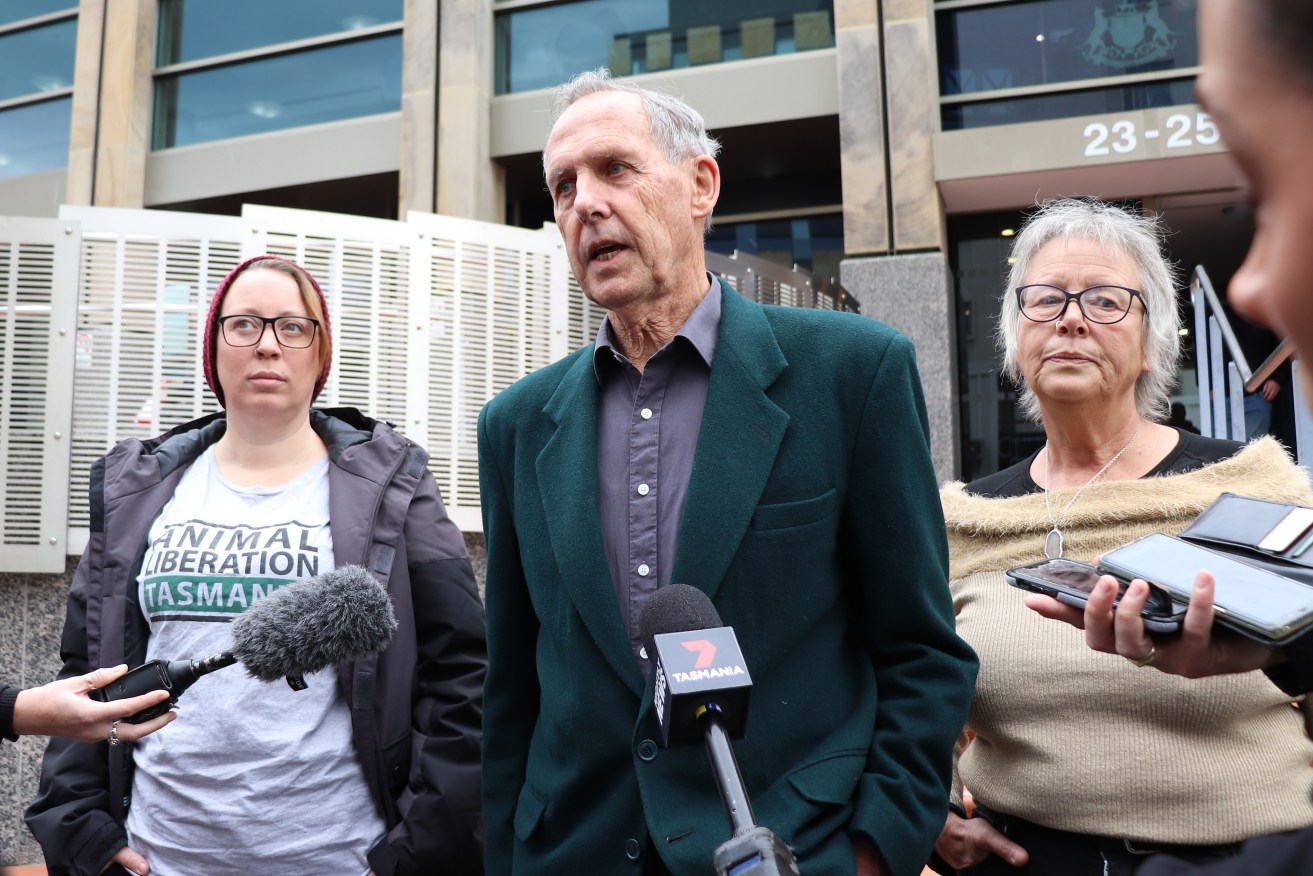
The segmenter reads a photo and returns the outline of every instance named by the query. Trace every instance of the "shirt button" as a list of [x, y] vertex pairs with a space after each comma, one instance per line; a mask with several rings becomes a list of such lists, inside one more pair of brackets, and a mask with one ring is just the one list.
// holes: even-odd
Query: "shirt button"
[[638, 485], [637, 491], [640, 496], [645, 496], [650, 492], [650, 487], [645, 483]]
[[651, 418], [653, 414], [650, 408], [643, 408], [640, 412], [641, 417], [646, 420]]
[[640, 858], [641, 852], [641, 846], [637, 839], [631, 838], [625, 842], [625, 853], [627, 858], [632, 861], [636, 861]]
[[655, 759], [657, 755], [657, 745], [651, 739], [644, 739], [639, 744], [637, 750], [639, 758], [645, 762], [649, 762]]
[[640, 564], [637, 569], [638, 574], [644, 577], [648, 575], [650, 571], [650, 567], [646, 564]]
[[645, 646], [641, 646], [639, 651], [639, 655], [640, 659], [645, 660], [649, 659]]

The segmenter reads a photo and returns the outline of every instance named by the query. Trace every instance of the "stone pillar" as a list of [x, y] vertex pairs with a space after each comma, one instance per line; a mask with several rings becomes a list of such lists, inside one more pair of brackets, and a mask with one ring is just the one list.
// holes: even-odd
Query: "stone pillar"
[[500, 223], [504, 215], [504, 170], [491, 159], [490, 139], [493, 80], [493, 29], [492, 0], [442, 0], [440, 11], [438, 66], [437, 192], [436, 213]]
[[428, 0], [405, 0], [404, 13], [401, 115], [401, 145], [398, 214], [402, 220], [408, 211], [435, 212], [437, 198], [438, 96], [439, 21], [438, 4]]
[[99, 106], [101, 71], [101, 56], [105, 25], [105, 0], [81, 0], [79, 6], [69, 152], [64, 203], [80, 206], [92, 204], [96, 154], [96, 137]]
[[934, 465], [941, 480], [954, 477], [959, 468], [955, 355], [955, 310], [947, 261], [944, 210], [934, 177], [934, 138], [938, 108], [930, 5], [923, 0], [835, 0], [839, 74], [841, 155], [846, 253], [852, 256], [841, 264], [841, 282], [860, 303], [862, 313], [897, 328], [915, 343], [931, 429]]
[[881, 37], [877, 0], [834, 0], [840, 113], [840, 160], [842, 180], [845, 251], [850, 254], [886, 252], [890, 249], [889, 213], [883, 108], [883, 85], [880, 61]]
[[[105, 4], [103, 24], [103, 48], [100, 62], [98, 124], [94, 153], [94, 178], [91, 203], [98, 206], [142, 208], [144, 203], [146, 157], [150, 149], [150, 120], [153, 86], [152, 79], [158, 7], [156, 0], [122, 0]], [[74, 131], [79, 131], [79, 141], [70, 145], [71, 159], [76, 154], [84, 165], [87, 132], [78, 128], [86, 123], [77, 114], [78, 96], [75, 89]], [[82, 52], [84, 42], [79, 38], [78, 76], [84, 71]], [[83, 2], [82, 11], [96, 4]]]
[[936, 472], [941, 481], [957, 478], [959, 469], [959, 445], [955, 353], [955, 311], [947, 260], [941, 252], [845, 259], [840, 265], [840, 282], [857, 300], [863, 314], [887, 324], [909, 337], [915, 346], [931, 432], [932, 456]]

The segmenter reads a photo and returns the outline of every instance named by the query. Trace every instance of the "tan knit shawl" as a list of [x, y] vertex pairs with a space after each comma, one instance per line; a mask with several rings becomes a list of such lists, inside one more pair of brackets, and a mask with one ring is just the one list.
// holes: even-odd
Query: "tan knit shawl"
[[[1081, 631], [1026, 610], [1022, 592], [1003, 582], [1004, 569], [1041, 558], [1049, 524], [1042, 493], [992, 500], [968, 494], [955, 482], [941, 492], [949, 538], [953, 595], [960, 633], [980, 654], [981, 670], [967, 728], [978, 736], [958, 760], [958, 777], [981, 800], [997, 809], [1058, 829], [1159, 842], [1219, 843], [1313, 824], [1313, 748], [1287, 698], [1260, 672], [1192, 681], [1137, 667], [1125, 659], [1088, 650]], [[1094, 484], [1074, 504], [1063, 526], [1067, 556], [1086, 560], [1154, 531], [1177, 533], [1223, 491], [1313, 505], [1308, 477], [1272, 438], [1256, 441], [1231, 458], [1185, 474]], [[1054, 491], [1054, 507], [1063, 507], [1072, 492]]]

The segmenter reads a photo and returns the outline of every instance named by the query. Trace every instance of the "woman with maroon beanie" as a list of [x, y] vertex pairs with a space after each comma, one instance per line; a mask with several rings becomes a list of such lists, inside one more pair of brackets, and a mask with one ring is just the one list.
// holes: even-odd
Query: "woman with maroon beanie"
[[353, 409], [312, 409], [330, 374], [333, 340], [323, 291], [309, 273], [290, 260], [264, 255], [240, 264], [219, 286], [209, 309], [203, 342], [204, 377], [225, 410], [146, 441], [123, 441], [92, 468], [91, 537], [70, 592], [63, 644], [64, 676], [82, 675], [101, 664], [201, 657], [230, 647], [228, 623], [255, 601], [289, 582], [349, 564], [363, 565], [389, 590], [400, 625], [387, 651], [308, 676], [306, 691], [260, 683], [236, 671], [215, 673], [190, 688], [168, 730], [131, 743], [115, 732], [98, 744], [53, 741], [46, 754], [39, 797], [26, 814], [52, 874], [147, 873], [159, 874], [406, 874], [478, 871], [482, 864], [479, 765], [482, 681], [486, 662], [482, 610], [461, 534], [446, 513], [422, 448]]

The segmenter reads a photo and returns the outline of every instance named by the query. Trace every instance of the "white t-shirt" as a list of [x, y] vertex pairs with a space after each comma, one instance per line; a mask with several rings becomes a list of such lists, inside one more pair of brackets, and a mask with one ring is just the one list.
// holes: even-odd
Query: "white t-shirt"
[[[203, 677], [180, 697], [177, 720], [137, 743], [131, 805], [127, 822], [129, 845], [148, 859], [154, 876], [226, 876], [256, 872], [300, 876], [360, 876], [368, 871], [367, 853], [385, 833], [385, 823], [375, 807], [353, 752], [349, 712], [332, 668], [306, 677], [308, 689], [295, 692], [283, 681], [268, 684], [249, 678], [238, 664]], [[172, 498], [152, 525], [138, 583], [139, 602], [151, 629], [147, 659], [198, 659], [232, 647], [228, 623], [254, 601], [292, 581], [332, 570], [334, 563], [330, 528], [327, 459], [280, 487], [239, 487], [222, 478], [211, 447], [184, 473]]]

